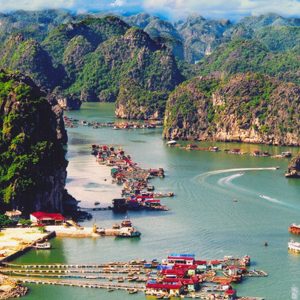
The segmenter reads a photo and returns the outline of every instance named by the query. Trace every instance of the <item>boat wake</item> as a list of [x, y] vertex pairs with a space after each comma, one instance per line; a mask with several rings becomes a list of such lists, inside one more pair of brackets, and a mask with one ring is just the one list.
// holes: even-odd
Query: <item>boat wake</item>
[[[205, 181], [205, 179], [211, 176], [217, 175], [225, 173], [239, 172], [254, 171], [272, 171], [277, 170], [277, 167], [268, 167], [264, 168], [239, 168], [225, 169], [212, 171], [201, 174], [195, 177], [196, 180], [201, 182]], [[240, 174], [242, 174], [241, 172]]]
[[244, 175], [244, 173], [238, 173], [236, 174], [222, 178], [218, 180], [218, 185], [225, 186], [226, 186], [230, 185], [233, 180], [240, 177]]
[[271, 197], [264, 195], [260, 194], [259, 197], [273, 203], [279, 204], [287, 206], [289, 206], [289, 205], [281, 201]]
[[[259, 194], [253, 190], [241, 187], [233, 183], [234, 180], [241, 177], [245, 175], [245, 172], [250, 171], [272, 171], [278, 169], [275, 167], [271, 167], [267, 168], [239, 168], [219, 170], [208, 172], [200, 175], [196, 177], [197, 181], [207, 185], [215, 189], [220, 189], [223, 193], [241, 192], [249, 195], [253, 197], [258, 197], [267, 201], [271, 203], [285, 207], [299, 210], [300, 208], [298, 207], [263, 194]], [[230, 173], [232, 172], [240, 172], [235, 174], [221, 178], [217, 181], [217, 185], [214, 183], [210, 183], [206, 181], [209, 177], [225, 173]]]

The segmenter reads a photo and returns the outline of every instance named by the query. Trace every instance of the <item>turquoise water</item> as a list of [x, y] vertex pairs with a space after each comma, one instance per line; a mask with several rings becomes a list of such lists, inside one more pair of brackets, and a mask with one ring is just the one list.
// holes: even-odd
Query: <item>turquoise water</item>
[[[130, 217], [142, 233], [141, 240], [116, 240], [112, 238], [86, 239], [56, 239], [52, 241], [54, 249], [50, 251], [31, 251], [15, 261], [21, 263], [43, 262], [86, 263], [93, 263], [117, 260], [129, 260], [135, 258], [164, 258], [169, 252], [193, 252], [200, 258], [220, 258], [226, 255], [250, 255], [255, 267], [269, 272], [269, 277], [260, 279], [248, 279], [238, 286], [238, 294], [264, 297], [271, 300], [300, 299], [300, 257], [287, 253], [287, 242], [291, 237], [288, 232], [288, 225], [293, 222], [300, 223], [300, 180], [285, 180], [284, 174], [288, 161], [271, 158], [259, 158], [230, 155], [223, 152], [215, 153], [198, 151], [190, 152], [180, 149], [167, 147], [161, 137], [161, 129], [149, 130], [113, 130], [108, 128], [94, 129], [87, 127], [68, 129], [69, 140], [68, 157], [72, 170], [71, 179], [78, 165], [78, 172], [88, 172], [90, 168], [97, 168], [97, 165], [90, 164], [84, 169], [86, 162], [90, 160], [90, 143], [109, 143], [122, 145], [132, 156], [135, 161], [146, 167], [163, 167], [166, 171], [166, 179], [154, 179], [153, 183], [159, 191], [175, 191], [176, 197], [162, 200], [172, 209], [168, 212], [131, 212]], [[124, 292], [109, 293], [99, 290], [46, 286], [30, 286], [31, 292], [25, 299], [100, 299], [144, 299], [143, 295], [129, 295]], [[80, 111], [66, 113], [70, 116], [80, 119], [103, 121], [113, 121], [113, 107], [108, 104], [90, 103], [84, 105]], [[275, 154], [285, 150], [291, 150], [294, 154], [300, 149], [250, 145], [218, 144], [221, 149], [238, 147], [248, 152], [258, 148], [270, 151]], [[94, 212], [94, 219], [86, 224], [98, 223], [102, 226], [109, 226], [123, 217], [113, 215], [111, 211]], [[280, 170], [245, 170], [249, 168], [261, 168], [279, 166]], [[97, 174], [90, 177], [89, 187], [95, 185]], [[270, 247], [263, 247], [266, 240]], [[86, 182], [82, 189], [88, 189]], [[97, 200], [102, 197], [100, 192]]]

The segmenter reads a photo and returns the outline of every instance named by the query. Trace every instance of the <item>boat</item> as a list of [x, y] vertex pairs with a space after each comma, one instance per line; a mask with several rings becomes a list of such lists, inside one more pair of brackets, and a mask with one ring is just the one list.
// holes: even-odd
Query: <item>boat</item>
[[300, 178], [300, 176], [299, 172], [296, 171], [296, 170], [292, 170], [290, 171], [286, 173], [285, 172], [285, 177], [288, 178]]
[[113, 211], [116, 213], [123, 213], [127, 211], [127, 207], [126, 200], [127, 199], [121, 198], [117, 199], [113, 199], [112, 201], [113, 207]]
[[156, 199], [150, 199], [145, 201], [144, 202], [144, 208], [147, 210], [153, 210], [164, 211], [168, 211], [168, 208], [166, 206], [162, 205], [161, 206], [160, 200]]
[[129, 295], [130, 294], [134, 294], [138, 293], [138, 290], [136, 289], [132, 289], [128, 290]]
[[37, 243], [33, 246], [35, 249], [39, 249], [44, 250], [51, 249], [51, 244], [48, 242], [44, 242], [42, 243]]
[[132, 227], [132, 223], [131, 220], [126, 218], [127, 219], [124, 219], [121, 223], [121, 227]]
[[155, 189], [153, 185], [148, 185], [147, 187], [147, 191], [154, 191], [154, 189]]
[[291, 224], [289, 227], [289, 232], [293, 234], [300, 235], [300, 224]]
[[137, 231], [135, 228], [131, 227], [122, 227], [117, 235], [117, 237], [122, 238], [137, 238], [141, 236], [141, 232]]
[[290, 240], [290, 242], [288, 244], [288, 250], [295, 253], [300, 253], [300, 243], [298, 242], [293, 241], [295, 240]]
[[174, 140], [171, 140], [166, 143], [166, 144], [171, 147], [172, 146], [174, 146], [178, 143]]

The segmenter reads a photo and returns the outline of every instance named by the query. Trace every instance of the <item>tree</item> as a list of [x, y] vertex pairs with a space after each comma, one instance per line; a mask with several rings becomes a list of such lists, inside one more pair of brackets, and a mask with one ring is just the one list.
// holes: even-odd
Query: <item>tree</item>
[[3, 228], [11, 226], [15, 224], [16, 223], [12, 220], [10, 220], [8, 216], [1, 214], [0, 215], [0, 228]]

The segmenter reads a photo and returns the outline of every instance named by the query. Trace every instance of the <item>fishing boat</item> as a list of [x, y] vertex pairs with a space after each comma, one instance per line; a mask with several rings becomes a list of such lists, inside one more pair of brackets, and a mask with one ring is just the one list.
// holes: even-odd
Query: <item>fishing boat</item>
[[289, 227], [289, 232], [293, 234], [300, 235], [300, 224], [291, 224]]
[[160, 200], [156, 199], [150, 199], [145, 201], [144, 202], [144, 208], [147, 210], [151, 210], [164, 211], [168, 211], [168, 208], [166, 206], [162, 205], [161, 206]]
[[43, 243], [37, 243], [33, 246], [35, 249], [39, 249], [44, 250], [51, 249], [51, 244], [49, 242], [45, 242]]
[[295, 242], [294, 240], [290, 240], [290, 242], [288, 244], [288, 250], [295, 253], [300, 253], [300, 242]]

